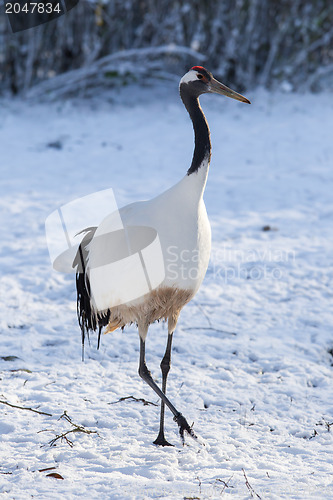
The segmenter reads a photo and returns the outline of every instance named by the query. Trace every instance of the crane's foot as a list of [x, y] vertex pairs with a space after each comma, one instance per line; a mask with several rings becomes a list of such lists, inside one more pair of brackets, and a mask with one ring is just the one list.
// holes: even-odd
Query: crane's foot
[[163, 433], [159, 433], [158, 437], [156, 439], [153, 443], [153, 444], [161, 446], [174, 446], [171, 444], [167, 441], [166, 440]]
[[179, 427], [179, 433], [182, 441], [183, 447], [185, 443], [185, 438], [184, 436], [185, 430], [189, 436], [196, 440], [198, 439], [192, 428], [193, 427], [190, 427], [185, 418], [181, 413], [179, 413], [174, 417], [174, 421], [176, 421]]

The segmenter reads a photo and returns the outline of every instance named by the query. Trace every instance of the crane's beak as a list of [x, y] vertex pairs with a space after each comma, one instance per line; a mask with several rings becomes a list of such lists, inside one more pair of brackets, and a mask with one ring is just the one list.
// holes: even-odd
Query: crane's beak
[[220, 94], [234, 99], [245, 103], [251, 104], [249, 100], [245, 97], [229, 88], [217, 80], [213, 78], [212, 78], [208, 84], [209, 92]]

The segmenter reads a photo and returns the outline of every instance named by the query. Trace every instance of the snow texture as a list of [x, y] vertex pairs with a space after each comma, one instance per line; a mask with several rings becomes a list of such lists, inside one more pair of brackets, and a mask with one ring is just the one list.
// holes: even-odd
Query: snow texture
[[[182, 448], [173, 416], [166, 412], [166, 437], [176, 446], [164, 449], [151, 444], [158, 432], [159, 407], [143, 401], [159, 404], [156, 396], [138, 376], [139, 339], [135, 326], [103, 336], [100, 351], [96, 350], [96, 335], [86, 347], [84, 363], [81, 359], [81, 339], [76, 317], [74, 275], [57, 273], [51, 268], [43, 225], [48, 214], [70, 201], [102, 189], [113, 188], [119, 206], [158, 194], [179, 180], [190, 166], [193, 144], [191, 124], [177, 94], [177, 85], [162, 84], [158, 87], [142, 89], [131, 87], [86, 101], [74, 100], [40, 105], [18, 99], [1, 101], [1, 219], [0, 310], [1, 368], [0, 423], [1, 443], [0, 490], [2, 498], [173, 499], [194, 498], [333, 499], [333, 363], [332, 261], [333, 102], [331, 94], [304, 95], [255, 91], [246, 94], [253, 103], [249, 106], [217, 96], [202, 96], [201, 101], [212, 131], [213, 156], [205, 197], [213, 235], [213, 251], [207, 275], [197, 296], [183, 310], [175, 335], [167, 395], [186, 417], [205, 444], [188, 439]], [[147, 363], [156, 381], [161, 382], [159, 364], [165, 349], [167, 331], [163, 322], [151, 326], [147, 340]], [[51, 440], [72, 429], [72, 433], [50, 445]], [[3, 402], [49, 414], [41, 414], [7, 405]]]

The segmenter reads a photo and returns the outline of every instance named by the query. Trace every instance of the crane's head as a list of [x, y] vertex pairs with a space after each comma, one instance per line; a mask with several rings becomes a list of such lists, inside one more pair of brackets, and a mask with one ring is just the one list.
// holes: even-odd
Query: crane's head
[[183, 76], [180, 82], [180, 89], [186, 89], [186, 92], [194, 97], [198, 97], [204, 93], [216, 93], [250, 104], [250, 101], [245, 97], [229, 88], [215, 79], [211, 73], [201, 66], [194, 66]]

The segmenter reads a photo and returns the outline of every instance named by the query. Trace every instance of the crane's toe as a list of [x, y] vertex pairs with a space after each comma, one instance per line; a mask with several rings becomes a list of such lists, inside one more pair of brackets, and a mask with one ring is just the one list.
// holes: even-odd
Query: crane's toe
[[164, 434], [159, 434], [155, 441], [152, 443], [159, 446], [174, 446], [165, 439]]
[[184, 436], [185, 430], [189, 436], [196, 440], [198, 439], [192, 428], [193, 427], [190, 427], [184, 416], [180, 413], [174, 417], [174, 419], [177, 423], [179, 427], [179, 432], [182, 442], [183, 446], [185, 443], [185, 438]]

